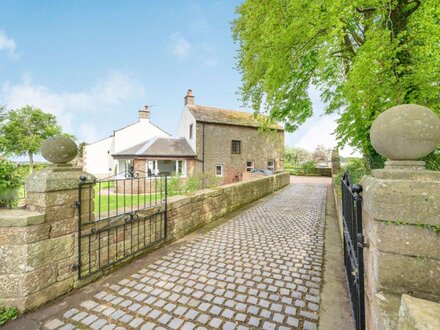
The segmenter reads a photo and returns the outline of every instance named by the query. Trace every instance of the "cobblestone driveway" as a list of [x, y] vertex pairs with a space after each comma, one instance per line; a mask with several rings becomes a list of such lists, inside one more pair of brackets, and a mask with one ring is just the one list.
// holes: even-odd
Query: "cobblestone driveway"
[[313, 329], [317, 328], [320, 297], [320, 287], [322, 268], [326, 185], [317, 185], [300, 184], [291, 186], [248, 209], [226, 223], [158, 260], [131, 276], [97, 293], [88, 300], [68, 310], [57, 318], [45, 321], [45, 329], [73, 329], [77, 328], [110, 329], [135, 328], [144, 329], [245, 329], [251, 328], [270, 329], [283, 329], [296, 328]]

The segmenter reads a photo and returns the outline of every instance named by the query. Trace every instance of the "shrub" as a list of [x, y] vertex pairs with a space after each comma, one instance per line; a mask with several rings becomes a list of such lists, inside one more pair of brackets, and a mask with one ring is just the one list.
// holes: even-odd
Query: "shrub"
[[16, 165], [9, 161], [4, 159], [0, 159], [0, 207], [13, 207], [17, 205], [19, 197], [20, 189], [23, 183], [23, 176], [19, 172]]
[[423, 159], [426, 163], [426, 168], [430, 170], [440, 171], [440, 144], [435, 151], [423, 158]]
[[0, 326], [2, 326], [8, 321], [14, 319], [18, 316], [19, 312], [17, 308], [15, 307], [4, 307], [0, 306]]
[[212, 174], [195, 174], [197, 175], [189, 176], [184, 182], [180, 176], [174, 175], [168, 180], [168, 195], [170, 196], [182, 194], [193, 191], [210, 188], [214, 187], [219, 185], [222, 179]]
[[316, 162], [312, 160], [311, 161], [307, 161], [301, 164], [300, 169], [305, 175], [309, 175], [315, 172], [316, 170]]
[[340, 198], [342, 194], [341, 189], [341, 180], [343, 175], [347, 170], [350, 174], [352, 183], [355, 184], [359, 184], [363, 176], [367, 174], [367, 171], [364, 160], [360, 158], [349, 158], [347, 164], [341, 168], [341, 171], [336, 175], [334, 179], [334, 184], [338, 195]]
[[182, 184], [180, 176], [173, 174], [171, 178], [168, 179], [167, 187], [168, 189], [168, 196], [178, 195], [184, 193], [184, 188]]

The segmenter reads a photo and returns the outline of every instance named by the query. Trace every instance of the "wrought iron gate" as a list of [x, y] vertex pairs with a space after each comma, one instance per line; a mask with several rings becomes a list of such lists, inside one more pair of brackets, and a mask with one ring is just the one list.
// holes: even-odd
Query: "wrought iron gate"
[[82, 176], [79, 183], [77, 207], [78, 211], [78, 261], [73, 270], [77, 270], [79, 280], [107, 269], [167, 239], [167, 176], [140, 176], [131, 171], [101, 180], [88, 181], [86, 177]]
[[362, 198], [360, 194], [362, 191], [362, 186], [357, 184], [352, 184], [350, 175], [347, 171], [343, 176], [341, 181], [342, 191], [342, 207], [344, 243], [344, 260], [350, 295], [357, 330], [365, 330], [365, 313], [364, 290], [364, 274], [363, 251], [364, 243], [362, 231]]

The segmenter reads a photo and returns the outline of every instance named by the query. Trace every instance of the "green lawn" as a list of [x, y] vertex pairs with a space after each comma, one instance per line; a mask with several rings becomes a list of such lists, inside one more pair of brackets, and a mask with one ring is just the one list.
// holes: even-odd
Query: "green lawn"
[[[117, 195], [101, 195], [100, 199], [97, 192], [95, 195], [95, 214], [98, 218], [100, 211], [101, 217], [105, 216], [108, 211], [119, 209], [124, 209], [124, 202], [125, 204], [125, 210], [129, 212], [132, 208], [135, 210], [157, 204], [155, 203], [160, 204], [161, 200], [160, 194], [154, 195], [147, 194], [131, 195], [127, 194], [125, 195], [121, 194]], [[149, 203], [151, 198], [151, 204]], [[162, 195], [162, 200], [164, 197]]]

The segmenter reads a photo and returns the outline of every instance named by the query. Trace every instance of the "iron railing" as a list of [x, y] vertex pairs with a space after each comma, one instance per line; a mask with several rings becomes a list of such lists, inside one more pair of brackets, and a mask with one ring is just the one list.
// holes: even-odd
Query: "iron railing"
[[166, 239], [167, 235], [167, 176], [141, 176], [131, 171], [100, 180], [89, 180], [84, 176], [80, 177], [76, 207], [78, 208], [78, 262], [72, 269], [77, 270], [79, 279], [85, 278], [108, 268], [143, 251], [148, 248]]
[[349, 288], [350, 297], [354, 315], [357, 330], [365, 330], [365, 311], [364, 288], [364, 270], [363, 253], [364, 241], [362, 231], [362, 198], [360, 194], [362, 191], [362, 186], [357, 184], [352, 184], [350, 175], [347, 171], [343, 176], [341, 181], [342, 195], [343, 235], [344, 233], [344, 261]]

